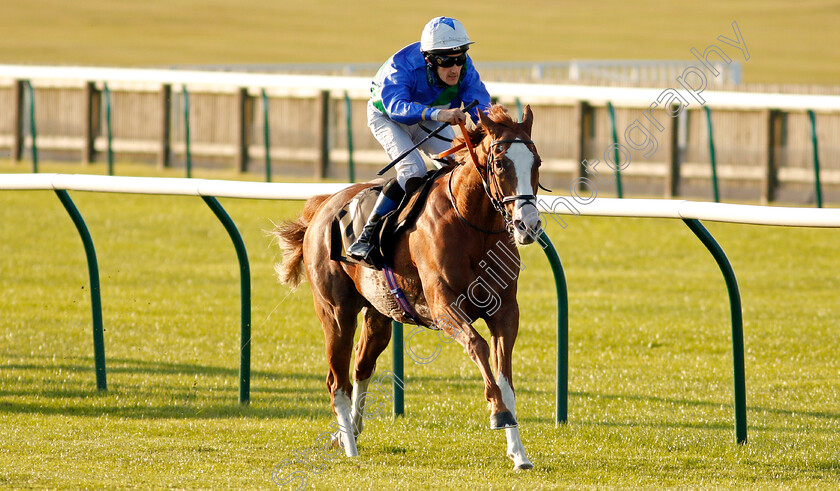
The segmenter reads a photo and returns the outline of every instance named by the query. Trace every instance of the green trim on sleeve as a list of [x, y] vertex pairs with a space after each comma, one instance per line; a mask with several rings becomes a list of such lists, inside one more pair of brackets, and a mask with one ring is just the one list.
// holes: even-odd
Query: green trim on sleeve
[[373, 106], [383, 113], [383, 114], [387, 116], [387, 112], [381, 99], [382, 98], [378, 98], [373, 100], [372, 101]]

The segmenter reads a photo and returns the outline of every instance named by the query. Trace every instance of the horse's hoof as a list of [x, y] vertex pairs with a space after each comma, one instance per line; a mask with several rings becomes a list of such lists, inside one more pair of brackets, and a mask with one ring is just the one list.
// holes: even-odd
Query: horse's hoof
[[530, 470], [534, 467], [532, 463], [528, 462], [524, 462], [519, 464], [514, 467], [514, 470]]
[[351, 458], [355, 458], [359, 456], [358, 450], [354, 448], [355, 449], [345, 449], [345, 453], [346, 457]]
[[514, 428], [518, 426], [518, 425], [513, 415], [510, 411], [504, 411], [499, 413], [491, 415], [490, 419], [490, 423], [491, 429], [497, 429]]

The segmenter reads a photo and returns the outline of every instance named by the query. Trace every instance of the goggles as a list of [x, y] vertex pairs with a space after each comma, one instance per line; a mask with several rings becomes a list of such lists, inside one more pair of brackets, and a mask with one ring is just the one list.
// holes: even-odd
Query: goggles
[[455, 65], [462, 66], [466, 63], [467, 57], [465, 51], [457, 56], [452, 57], [444, 55], [431, 54], [430, 57], [431, 61], [437, 66], [445, 68], [449, 68]]

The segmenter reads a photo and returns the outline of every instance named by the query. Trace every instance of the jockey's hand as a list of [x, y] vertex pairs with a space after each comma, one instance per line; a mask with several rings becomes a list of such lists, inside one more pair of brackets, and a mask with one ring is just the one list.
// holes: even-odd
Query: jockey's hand
[[437, 121], [445, 122], [456, 126], [460, 122], [466, 122], [468, 116], [459, 108], [454, 108], [452, 109], [443, 109], [438, 112], [436, 116]]

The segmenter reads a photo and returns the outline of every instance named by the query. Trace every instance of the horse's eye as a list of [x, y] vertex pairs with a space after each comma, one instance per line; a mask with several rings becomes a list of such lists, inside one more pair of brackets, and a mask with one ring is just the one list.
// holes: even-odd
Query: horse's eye
[[494, 161], [494, 163], [495, 169], [498, 171], [502, 171], [504, 168], [504, 163], [502, 159], [498, 159]]

